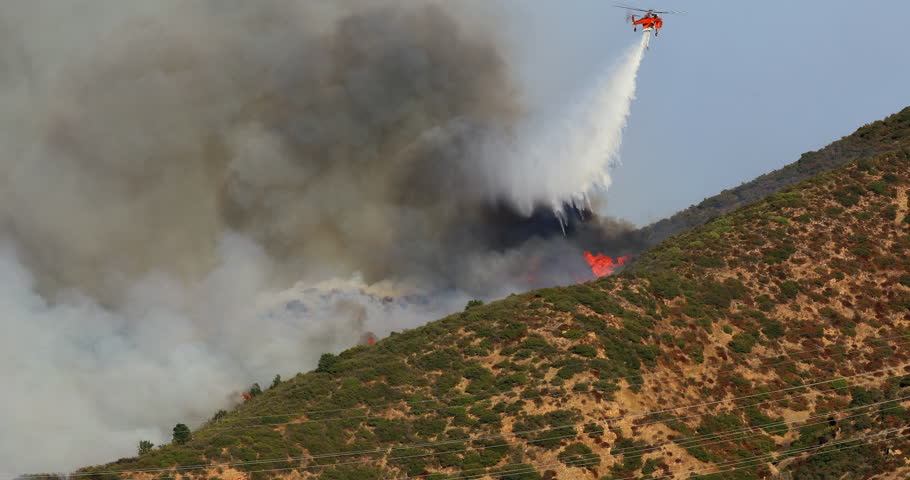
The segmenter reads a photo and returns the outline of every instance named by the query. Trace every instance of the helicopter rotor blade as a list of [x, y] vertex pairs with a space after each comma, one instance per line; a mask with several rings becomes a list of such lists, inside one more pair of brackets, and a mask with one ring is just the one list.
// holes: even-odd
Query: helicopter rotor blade
[[651, 12], [651, 10], [647, 10], [633, 7], [631, 7], [619, 4], [614, 5], [618, 8], [623, 8], [629, 10], [633, 10], [643, 12]]

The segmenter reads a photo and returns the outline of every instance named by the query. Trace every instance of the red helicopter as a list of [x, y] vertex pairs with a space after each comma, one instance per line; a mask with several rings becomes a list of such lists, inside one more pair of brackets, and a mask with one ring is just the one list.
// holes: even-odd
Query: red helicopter
[[633, 25], [633, 31], [637, 31], [637, 26], [642, 26], [644, 32], [654, 31], [656, 37], [663, 25], [663, 20], [658, 14], [679, 14], [687, 12], [673, 11], [664, 11], [646, 10], [618, 4], [615, 6], [628, 10], [632, 10], [646, 13], [640, 19], [636, 19], [636, 14], [629, 14], [628, 18]]

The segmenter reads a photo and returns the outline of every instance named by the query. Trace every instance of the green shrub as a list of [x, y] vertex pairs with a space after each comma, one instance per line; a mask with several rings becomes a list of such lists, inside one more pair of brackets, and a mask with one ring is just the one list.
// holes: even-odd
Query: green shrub
[[721, 268], [726, 266], [726, 264], [721, 258], [709, 256], [699, 256], [695, 258], [694, 263], [699, 266], [706, 268]]
[[799, 431], [799, 438], [791, 444], [794, 449], [798, 449], [817, 446], [828, 442], [834, 439], [836, 434], [836, 429], [826, 423], [818, 423], [802, 427]]
[[786, 434], [789, 430], [784, 418], [782, 417], [772, 418], [762, 413], [758, 407], [754, 406], [750, 406], [745, 411], [746, 417], [749, 425], [761, 428], [771, 435], [781, 436]]
[[741, 299], [746, 290], [740, 281], [732, 278], [728, 278], [722, 283], [714, 281], [705, 281], [702, 287], [701, 299], [705, 304], [724, 309], [729, 308], [731, 301]]
[[145, 440], [141, 440], [138, 445], [138, 455], [141, 456], [146, 454], [152, 451], [154, 445], [151, 441]]
[[762, 332], [767, 338], [772, 340], [780, 338], [784, 336], [786, 332], [782, 322], [775, 319], [765, 318], [759, 321], [762, 326]]
[[423, 370], [430, 371], [439, 370], [446, 371], [450, 371], [461, 364], [461, 356], [453, 349], [446, 348], [434, 351], [418, 356], [415, 362], [416, 366]]
[[548, 353], [556, 351], [555, 347], [551, 346], [544, 338], [537, 336], [529, 336], [520, 344], [520, 348], [543, 353]]
[[666, 299], [671, 300], [681, 295], [680, 287], [681, 279], [675, 272], [669, 271], [658, 271], [660, 272], [650, 273], [646, 276], [650, 284], [651, 291], [655, 296]]
[[476, 405], [468, 410], [468, 414], [469, 413], [477, 418], [480, 423], [487, 424], [499, 422], [501, 420], [501, 416], [497, 413], [481, 405]]
[[784, 281], [779, 286], [781, 293], [785, 298], [791, 299], [795, 299], [798, 294], [800, 286], [798, 282], [794, 281]]
[[447, 426], [447, 422], [444, 418], [438, 417], [427, 417], [416, 419], [413, 423], [416, 433], [423, 438], [429, 438], [440, 434], [444, 432]]
[[720, 415], [706, 416], [702, 421], [701, 425], [697, 428], [697, 432], [701, 435], [706, 435], [719, 432], [737, 430], [743, 428], [743, 423], [737, 415], [733, 414], [720, 414]]
[[191, 432], [188, 426], [179, 422], [173, 429], [172, 443], [176, 445], [181, 445], [187, 443], [191, 438]]
[[495, 475], [498, 480], [542, 480], [543, 477], [538, 473], [536, 471], [534, 466], [527, 464], [519, 464], [501, 468]]
[[586, 383], [582, 382], [573, 386], [572, 390], [578, 392], [586, 392], [590, 390], [590, 386]]
[[606, 380], [599, 380], [592, 383], [592, 387], [595, 391], [602, 392], [609, 401], [613, 398], [613, 392], [620, 390], [620, 387], [616, 384], [610, 381]]
[[473, 308], [478, 307], [484, 305], [484, 303], [482, 300], [474, 299], [469, 301], [466, 305], [464, 310], [467, 311]]
[[576, 329], [570, 329], [562, 333], [562, 337], [569, 339], [576, 340], [584, 337], [586, 335], [583, 331]]
[[874, 181], [869, 184], [868, 187], [869, 190], [879, 195], [887, 195], [889, 192], [887, 184], [883, 181]]
[[589, 344], [576, 344], [571, 349], [572, 353], [588, 358], [592, 358], [597, 356], [597, 349]]
[[757, 342], [757, 339], [753, 336], [747, 333], [741, 333], [734, 336], [732, 341], [728, 343], [728, 347], [735, 352], [740, 353], [749, 353]]
[[527, 385], [529, 381], [527, 375], [521, 372], [500, 376], [496, 381], [496, 388], [499, 390], [509, 390], [515, 387], [520, 386]]
[[434, 384], [434, 395], [444, 394], [449, 391], [456, 386], [459, 382], [459, 377], [452, 373], [446, 373], [437, 378]]
[[796, 250], [792, 245], [784, 245], [779, 247], [770, 249], [764, 251], [764, 261], [769, 264], [781, 263], [788, 260], [789, 258]]
[[757, 303], [760, 310], [766, 312], [773, 310], [776, 305], [772, 299], [766, 295], [762, 295], [755, 298], [755, 302]]
[[583, 361], [573, 358], [561, 363], [562, 365], [557, 373], [557, 377], [566, 380], [570, 379], [577, 374], [583, 372], [586, 366]]
[[253, 383], [251, 387], [249, 388], [248, 392], [251, 397], [254, 397], [259, 395], [262, 393], [262, 389], [258, 383]]
[[586, 445], [582, 443], [574, 443], [564, 448], [557, 457], [560, 461], [568, 466], [573, 466], [584, 467], [592, 470], [601, 463], [600, 455], [593, 455], [593, 451]]
[[488, 369], [479, 365], [473, 365], [466, 368], [463, 373], [463, 376], [471, 380], [466, 389], [466, 393], [475, 394], [483, 393], [495, 390], [496, 379], [493, 373]]
[[613, 449], [614, 455], [621, 453], [623, 454], [623, 463], [614, 465], [611, 470], [614, 475], [620, 477], [629, 477], [643, 466], [642, 456], [644, 455], [643, 451], [646, 451], [646, 443], [642, 441], [633, 441], [630, 439], [620, 437], [617, 440], [615, 448]]
[[402, 443], [411, 439], [410, 430], [411, 422], [401, 419], [391, 419], [371, 417], [367, 421], [367, 425], [372, 428], [377, 440], [384, 443]]
[[611, 313], [617, 316], [623, 312], [622, 307], [616, 302], [609, 298], [607, 294], [599, 289], [595, 289], [584, 285], [577, 285], [569, 288], [569, 292], [574, 296], [577, 302], [586, 306], [596, 313], [601, 314]]
[[588, 434], [588, 436], [592, 438], [596, 438], [601, 436], [606, 432], [603, 426], [597, 423], [587, 423], [584, 428], [584, 433]]
[[652, 458], [647, 460], [644, 464], [641, 471], [642, 475], [649, 475], [657, 470], [657, 466], [658, 464], [657, 460]]
[[535, 436], [533, 441], [529, 441], [528, 445], [536, 446], [547, 449], [553, 449], [562, 445], [567, 439], [571, 439], [577, 433], [573, 427], [562, 427], [560, 428], [555, 428], [541, 432]]
[[845, 207], [851, 207], [858, 204], [861, 196], [864, 195], [865, 191], [857, 185], [850, 185], [834, 192], [834, 197], [836, 201]]
[[339, 466], [321, 472], [320, 478], [324, 480], [349, 480], [353, 479], [362, 480], [379, 480], [384, 477], [383, 470], [377, 467], [366, 467], [344, 466]]
[[490, 350], [482, 346], [476, 345], [469, 345], [463, 349], [463, 354], [468, 357], [484, 357], [490, 355]]
[[877, 399], [877, 395], [860, 386], [855, 386], [850, 389], [850, 394], [852, 398], [850, 405], [853, 406], [859, 406], [864, 405], [875, 402]]
[[339, 360], [337, 356], [331, 353], [324, 353], [319, 359], [317, 367], [316, 372], [334, 373], [334, 367]]

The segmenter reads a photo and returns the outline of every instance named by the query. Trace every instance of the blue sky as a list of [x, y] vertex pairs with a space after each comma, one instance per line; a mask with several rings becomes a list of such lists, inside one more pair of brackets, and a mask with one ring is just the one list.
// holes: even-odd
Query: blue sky
[[[802, 152], [818, 149], [860, 127], [910, 105], [910, 41], [903, 23], [910, 17], [910, 0], [822, 0], [776, 1], [669, 0], [657, 1], [627, 0], [623, 3], [648, 8], [686, 10], [689, 14], [666, 16], [664, 29], [654, 41], [644, 61], [622, 153], [623, 164], [615, 169], [606, 212], [642, 225], [664, 217], [715, 194], [796, 160]], [[532, 98], [555, 98], [584, 86], [597, 71], [614, 62], [638, 37], [624, 21], [624, 12], [606, 0], [502, 0], [514, 3], [517, 20], [511, 28], [524, 43], [517, 56]]]

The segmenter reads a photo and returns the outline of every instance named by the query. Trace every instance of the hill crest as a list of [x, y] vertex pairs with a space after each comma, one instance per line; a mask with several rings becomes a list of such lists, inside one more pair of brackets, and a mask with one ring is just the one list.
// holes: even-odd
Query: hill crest
[[649, 245], [655, 245], [669, 237], [700, 225], [713, 218], [777, 192], [783, 188], [828, 171], [857, 159], [889, 151], [907, 148], [906, 138], [910, 137], [910, 106], [886, 118], [863, 126], [850, 135], [840, 139], [819, 150], [802, 154], [798, 160], [779, 169], [760, 176], [735, 188], [727, 189], [671, 216], [644, 227], [639, 232]]

